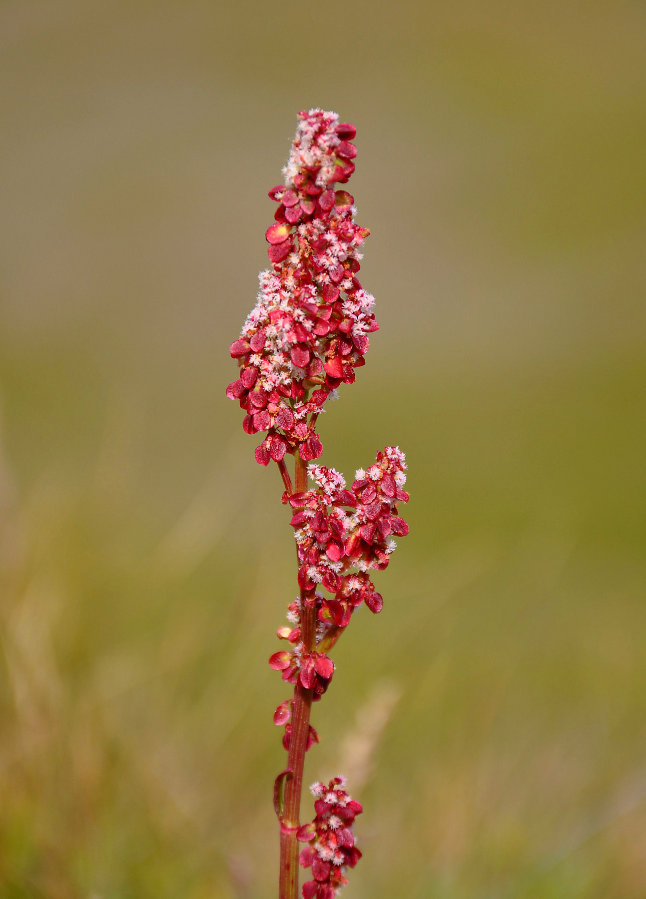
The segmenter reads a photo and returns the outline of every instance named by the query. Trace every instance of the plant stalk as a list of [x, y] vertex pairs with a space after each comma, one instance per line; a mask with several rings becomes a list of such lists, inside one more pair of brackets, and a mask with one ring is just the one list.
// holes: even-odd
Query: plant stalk
[[[294, 689], [294, 696], [291, 721], [292, 726], [287, 766], [292, 775], [286, 779], [280, 841], [280, 860], [279, 899], [298, 899], [298, 859], [299, 851], [296, 833], [299, 826], [304, 764], [309, 732], [310, 718], [313, 690], [308, 690], [297, 684]], [[315, 647], [316, 631], [316, 609], [313, 591], [301, 590], [300, 603], [301, 636], [304, 653], [313, 651]], [[307, 466], [297, 453], [295, 467], [295, 493], [304, 492], [307, 488]]]

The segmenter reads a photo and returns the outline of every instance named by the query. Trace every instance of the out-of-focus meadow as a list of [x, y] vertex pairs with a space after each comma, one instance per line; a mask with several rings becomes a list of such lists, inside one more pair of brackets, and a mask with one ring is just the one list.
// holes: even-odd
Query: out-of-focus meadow
[[323, 741], [308, 756], [307, 782], [345, 770], [366, 811], [356, 826], [364, 858], [352, 875], [346, 896], [427, 899], [638, 899], [646, 894], [646, 172], [646, 9], [641, 3], [366, 2], [287, 6], [261, 3], [5, 1], [0, 8], [0, 298], [1, 454], [0, 896], [15, 899], [268, 899], [276, 894], [277, 836], [270, 790], [285, 759], [270, 714], [287, 692], [266, 661], [295, 590], [292, 539], [277, 472], [258, 467], [238, 409], [223, 396], [236, 371], [227, 349], [255, 300], [257, 272], [267, 265], [264, 232], [275, 209], [265, 192], [280, 179], [299, 109], [321, 105], [356, 123], [359, 154], [352, 184], [361, 223], [371, 229], [361, 273], [382, 324], [356, 382], [320, 421], [326, 462], [351, 474], [388, 442], [408, 452], [411, 531], [380, 581], [386, 604], [380, 616], [360, 613], [337, 648], [335, 681], [314, 719]]

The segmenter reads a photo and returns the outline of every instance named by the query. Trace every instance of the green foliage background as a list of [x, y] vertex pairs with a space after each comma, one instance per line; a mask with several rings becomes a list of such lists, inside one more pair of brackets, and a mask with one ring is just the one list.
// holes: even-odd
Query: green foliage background
[[292, 540], [277, 473], [257, 466], [237, 408], [223, 394], [236, 369], [226, 350], [255, 299], [257, 272], [266, 265], [264, 234], [274, 209], [265, 192], [279, 180], [300, 108], [329, 107], [358, 126], [358, 168], [351, 184], [362, 224], [371, 229], [361, 274], [382, 323], [357, 382], [321, 420], [326, 462], [350, 475], [386, 443], [397, 443], [409, 454], [410, 530], [381, 581], [386, 606], [379, 617], [361, 613], [337, 649], [334, 685], [314, 716], [323, 741], [309, 755], [309, 781], [346, 769], [367, 811], [357, 824], [363, 857], [346, 896], [427, 899], [640, 899], [646, 892], [646, 602], [646, 255], [646, 123], [645, 8], [641, 3], [369, 2], [285, 5], [263, 3], [6, 1], [0, 7], [0, 365], [3, 439], [1, 456], [0, 895], [5, 899], [262, 899], [276, 895], [277, 836], [270, 789], [284, 758], [270, 714], [286, 692], [265, 661], [277, 647], [273, 634], [295, 592]]

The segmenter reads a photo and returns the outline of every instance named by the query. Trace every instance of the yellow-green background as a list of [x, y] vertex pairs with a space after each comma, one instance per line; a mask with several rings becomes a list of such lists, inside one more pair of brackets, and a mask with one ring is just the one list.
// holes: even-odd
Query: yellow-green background
[[276, 895], [277, 835], [270, 790], [285, 758], [270, 714], [287, 693], [265, 661], [277, 647], [273, 633], [295, 593], [293, 547], [277, 471], [256, 466], [239, 410], [223, 396], [236, 371], [227, 349], [255, 300], [257, 272], [267, 265], [264, 232], [275, 209], [265, 192], [280, 179], [299, 109], [320, 105], [357, 124], [358, 167], [351, 183], [361, 223], [371, 229], [361, 274], [382, 322], [357, 381], [320, 421], [326, 463], [351, 474], [388, 442], [408, 452], [411, 532], [379, 581], [386, 603], [378, 618], [361, 611], [337, 648], [334, 684], [314, 715], [323, 742], [308, 755], [307, 782], [347, 769], [365, 810], [356, 827], [364, 854], [345, 895], [413, 899], [642, 899], [646, 894], [646, 201], [646, 9], [642, 2], [306, 2], [93, 2], [6, 0], [0, 6], [0, 344], [1, 456], [0, 897], [8, 899], [267, 899]]

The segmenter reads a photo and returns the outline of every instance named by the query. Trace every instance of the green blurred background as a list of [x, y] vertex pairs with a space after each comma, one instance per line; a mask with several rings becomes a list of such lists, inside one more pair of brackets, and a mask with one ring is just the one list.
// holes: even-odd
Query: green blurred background
[[270, 789], [285, 760], [270, 714], [287, 691], [266, 662], [295, 587], [292, 539], [276, 470], [260, 469], [225, 386], [236, 374], [227, 349], [256, 298], [257, 272], [267, 265], [264, 234], [275, 209], [265, 192], [280, 180], [299, 109], [322, 105], [358, 125], [358, 167], [351, 183], [360, 223], [372, 229], [361, 273], [381, 323], [364, 368], [320, 422], [326, 462], [350, 475], [388, 442], [408, 452], [411, 533], [378, 583], [386, 598], [382, 615], [359, 614], [337, 648], [334, 686], [314, 712], [322, 743], [308, 755], [307, 782], [345, 770], [366, 810], [356, 827], [365, 858], [353, 873], [346, 897], [639, 899], [646, 896], [646, 253], [646, 122], [645, 5], [639, 2], [533, 3], [428, 2], [307, 4], [5, 0], [0, 6], [0, 295], [1, 455], [0, 894], [4, 899], [268, 899], [277, 893], [277, 836]]

